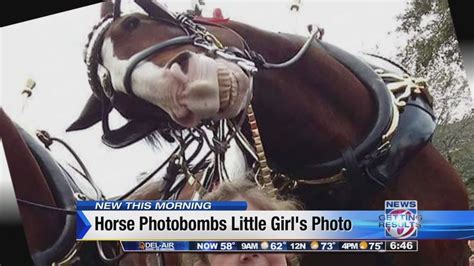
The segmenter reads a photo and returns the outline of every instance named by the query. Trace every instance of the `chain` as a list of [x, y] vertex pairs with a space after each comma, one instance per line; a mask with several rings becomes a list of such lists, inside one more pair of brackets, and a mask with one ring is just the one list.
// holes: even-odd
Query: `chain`
[[272, 175], [272, 171], [268, 165], [267, 160], [264, 149], [259, 130], [253, 109], [250, 103], [247, 110], [247, 114], [251, 130], [255, 148], [258, 159], [259, 167], [258, 175], [256, 177], [256, 182], [261, 188], [272, 196], [276, 196], [277, 189], [274, 187], [271, 176]]

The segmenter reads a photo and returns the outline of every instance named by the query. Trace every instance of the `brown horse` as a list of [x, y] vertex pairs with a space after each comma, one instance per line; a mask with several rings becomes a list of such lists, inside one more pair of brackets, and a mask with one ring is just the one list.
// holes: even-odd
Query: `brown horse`
[[[355, 147], [370, 134], [383, 108], [370, 91], [370, 84], [362, 81], [355, 71], [336, 58], [325, 43], [313, 42], [297, 62], [285, 68], [259, 71], [254, 77], [253, 91], [236, 88], [232, 91], [241, 102], [252, 92], [252, 104], [270, 166], [288, 175], [295, 180], [323, 180], [338, 173], [333, 167], [313, 167], [314, 171], [301, 171], [308, 164], [317, 165], [341, 157], [341, 151], [347, 151], [349, 147]], [[213, 91], [207, 87], [191, 90], [187, 88], [217, 79], [216, 74], [200, 73], [196, 66], [217, 69], [218, 60], [206, 59], [203, 49], [191, 44], [176, 45], [149, 57], [134, 70], [130, 83], [132, 90], [121, 81], [126, 70], [123, 64], [140, 52], [147, 48], [185, 34], [178, 24], [164, 12], [157, 12], [161, 18], [132, 14], [115, 19], [105, 33], [100, 52], [102, 61], [110, 76], [113, 90], [105, 94], [118, 93], [122, 96], [118, 110], [132, 120], [142, 119], [140, 125], [149, 125], [133, 128], [133, 124], [121, 131], [121, 134], [132, 133], [135, 140], [156, 130], [164, 134], [162, 124], [172, 124], [173, 129], [196, 125], [199, 121], [209, 119], [233, 118], [236, 114], [219, 108], [219, 103], [226, 103], [224, 94], [229, 92], [219, 88]], [[429, 142], [406, 156], [410, 159], [399, 165], [396, 176], [385, 181], [385, 188], [380, 188], [365, 175], [343, 181], [314, 184], [310, 182], [298, 182], [291, 192], [303, 202], [308, 209], [381, 209], [385, 199], [416, 199], [422, 210], [465, 210], [469, 208], [467, 193], [461, 179], [453, 168]], [[382, 264], [405, 265], [468, 265], [467, 241], [420, 240], [419, 252], [411, 254], [311, 254], [304, 257], [303, 265], [378, 265]], [[250, 47], [256, 56], [251, 58], [263, 58], [268, 62], [285, 62], [300, 50], [306, 40], [298, 36], [268, 32], [232, 20], [218, 24], [201, 22], [203, 26], [225, 46], [244, 50]], [[96, 123], [103, 117], [101, 95], [105, 93], [95, 91], [96, 95], [91, 97], [83, 114], [70, 129], [84, 129]], [[343, 161], [349, 165], [345, 171], [352, 172], [350, 163], [359, 159], [351, 159], [352, 153], [343, 153]], [[237, 81], [244, 80], [240, 69], [227, 65]], [[251, 141], [252, 135], [248, 127], [244, 127], [243, 132]], [[244, 104], [234, 102], [234, 107], [244, 112]], [[150, 106], [159, 107], [161, 111], [144, 112]], [[136, 106], [139, 102], [148, 106]], [[261, 66], [266, 63], [260, 59]]]
[[[60, 207], [56, 201], [38, 162], [28, 147], [26, 142], [7, 115], [0, 109], [1, 136], [3, 141], [7, 161], [11, 175], [16, 197], [22, 200], [54, 207]], [[66, 255], [60, 253], [68, 251], [60, 249], [56, 246], [54, 252], [50, 252], [52, 248], [64, 230], [66, 223], [66, 216], [60, 213], [52, 211], [46, 211], [30, 205], [19, 202], [19, 208], [31, 255], [36, 263], [41, 264], [51, 263], [54, 259]], [[66, 239], [69, 245], [74, 242], [74, 235], [70, 234]]]
[[[62, 166], [53, 158], [42, 144], [27, 132], [10, 120], [0, 107], [0, 136], [2, 140], [9, 169], [18, 205], [26, 239], [31, 257], [35, 265], [50, 265], [54, 263], [62, 265], [76, 263], [83, 265], [105, 265], [100, 258], [94, 243], [82, 243], [76, 242], [75, 210], [76, 196], [81, 193], [79, 187], [74, 185], [73, 173]], [[106, 255], [112, 256], [110, 249], [105, 249]], [[92, 197], [97, 199], [96, 194]]]

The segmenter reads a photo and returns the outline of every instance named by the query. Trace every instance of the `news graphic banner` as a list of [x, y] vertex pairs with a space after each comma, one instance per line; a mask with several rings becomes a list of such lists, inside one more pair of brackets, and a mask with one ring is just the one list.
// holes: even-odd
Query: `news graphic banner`
[[157, 241], [246, 241], [299, 240], [304, 241], [323, 240], [383, 240], [406, 239], [410, 240], [427, 239], [474, 239], [474, 211], [422, 211], [418, 210], [416, 201], [385, 201], [385, 210], [377, 211], [269, 211], [247, 210], [247, 203], [240, 201], [217, 202], [193, 201], [78, 201], [77, 205], [77, 240]]
[[417, 240], [393, 240], [389, 241], [369, 240], [355, 241], [346, 240], [342, 241], [322, 240], [304, 241], [287, 240], [283, 241], [121, 241], [122, 249], [126, 252], [214, 252], [220, 253], [227, 252], [269, 252], [273, 253], [284, 252], [346, 252], [414, 252], [418, 251], [418, 244]]

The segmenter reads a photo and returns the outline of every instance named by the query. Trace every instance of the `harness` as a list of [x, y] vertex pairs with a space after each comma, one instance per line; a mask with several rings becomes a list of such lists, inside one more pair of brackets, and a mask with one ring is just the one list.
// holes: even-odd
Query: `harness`
[[[279, 184], [277, 190], [284, 191], [293, 189], [300, 184], [308, 184], [312, 185], [327, 184], [348, 180], [355, 182], [367, 176], [383, 188], [389, 178], [369, 174], [381, 159], [389, 153], [392, 139], [400, 122], [400, 113], [405, 109], [403, 103], [414, 95], [426, 92], [426, 81], [419, 79], [414, 79], [408, 75], [399, 75], [377, 72], [367, 64], [354, 56], [330, 44], [320, 40], [324, 31], [318, 28], [312, 32], [298, 52], [286, 62], [280, 63], [268, 63], [263, 57], [253, 50], [239, 34], [230, 29], [242, 42], [243, 50], [235, 47], [224, 47], [220, 41], [211, 33], [207, 31], [203, 23], [183, 14], [176, 14], [169, 12], [159, 4], [149, 0], [136, 0], [137, 4], [153, 19], [173, 24], [183, 29], [185, 36], [176, 37], [154, 45], [134, 55], [130, 58], [123, 80], [127, 93], [135, 98], [131, 84], [131, 75], [138, 64], [150, 56], [161, 52], [170, 47], [189, 44], [205, 49], [207, 55], [214, 58], [219, 57], [237, 64], [246, 72], [251, 80], [260, 71], [287, 67], [299, 60], [311, 46], [315, 45], [327, 52], [352, 72], [369, 90], [374, 100], [377, 112], [375, 121], [370, 131], [365, 138], [356, 145], [343, 150], [340, 157], [323, 163], [312, 163], [298, 167], [298, 169], [290, 169], [267, 160], [260, 134], [251, 103], [248, 103], [246, 114], [251, 129], [254, 152], [250, 151], [258, 164], [256, 183], [275, 194], [274, 182]], [[116, 1], [115, 6], [115, 13], [112, 19], [120, 17], [120, 1]], [[237, 138], [241, 146], [249, 146], [245, 138]], [[240, 123], [232, 130], [240, 132]], [[325, 178], [315, 179], [315, 173]], [[104, 130], [104, 136], [109, 135], [108, 131]], [[103, 89], [114, 92], [113, 88]], [[111, 84], [106, 81], [102, 84]], [[388, 89], [386, 84], [390, 84]]]
[[[415, 79], [406, 74], [400, 75], [367, 64], [350, 54], [334, 46], [320, 40], [324, 31], [320, 29], [314, 30], [297, 53], [287, 61], [282, 63], [269, 63], [260, 55], [251, 49], [242, 37], [232, 30], [242, 41], [243, 50], [235, 47], [224, 47], [222, 43], [199, 22], [184, 14], [173, 14], [152, 0], [136, 0], [137, 4], [144, 9], [150, 17], [180, 27], [185, 34], [154, 45], [137, 53], [130, 58], [123, 80], [127, 94], [113, 90], [109, 71], [101, 64], [100, 53], [105, 34], [113, 22], [120, 17], [120, 0], [116, 0], [114, 7], [114, 14], [103, 18], [96, 27], [94, 33], [90, 36], [92, 45], [86, 51], [85, 62], [88, 67], [89, 82], [94, 92], [102, 101], [102, 114], [103, 142], [110, 147], [119, 148], [132, 144], [153, 132], [157, 127], [172, 127], [168, 125], [158, 125], [139, 119], [144, 114], [154, 113], [158, 117], [163, 116], [163, 110], [139, 98], [134, 94], [131, 79], [133, 72], [138, 65], [151, 56], [180, 45], [192, 45], [204, 49], [207, 55], [214, 58], [219, 57], [239, 65], [252, 81], [258, 71], [288, 67], [298, 61], [313, 44], [327, 52], [351, 71], [369, 90], [375, 101], [377, 112], [376, 121], [368, 134], [359, 144], [341, 151], [341, 156], [331, 161], [304, 165], [295, 169], [288, 169], [267, 160], [258, 125], [251, 103], [236, 121], [228, 119], [216, 122], [206, 121], [195, 128], [174, 130], [169, 131], [170, 138], [178, 141], [178, 146], [170, 156], [136, 186], [116, 200], [125, 199], [145, 184], [167, 165], [161, 200], [176, 199], [186, 183], [196, 191], [196, 198], [200, 198], [213, 188], [216, 175], [220, 182], [231, 181], [224, 164], [225, 153], [229, 146], [230, 141], [234, 141], [256, 161], [253, 166], [257, 185], [271, 195], [275, 196], [290, 192], [302, 185], [312, 185], [331, 184], [346, 181], [354, 183], [367, 177], [382, 187], [397, 173], [399, 167], [406, 160], [398, 158], [394, 152], [400, 150], [392, 148], [393, 143], [404, 142], [406, 147], [414, 147], [412, 143], [407, 144], [402, 134], [397, 134], [397, 128], [408, 123], [408, 118], [401, 119], [401, 112], [419, 115], [422, 108], [428, 116], [424, 116], [427, 126], [415, 145], [423, 145], [431, 138], [434, 128], [431, 106], [422, 103], [414, 104], [417, 95], [426, 94], [426, 80]], [[131, 121], [119, 129], [110, 129], [108, 114], [114, 107]], [[109, 259], [103, 251], [102, 245], [97, 241], [97, 246], [100, 255], [105, 262], [116, 262], [122, 258], [124, 253]], [[240, 130], [246, 117], [252, 133], [252, 143], [247, 140]], [[124, 110], [124, 106], [131, 103], [132, 106], [141, 105], [145, 111]], [[186, 152], [194, 142], [198, 145], [189, 157]], [[205, 168], [202, 180], [196, 179], [195, 174]], [[204, 144], [210, 149], [206, 154], [199, 156]], [[76, 244], [67, 258], [68, 262], [77, 251]], [[327, 178], [314, 179], [315, 172]], [[71, 210], [67, 209], [63, 213], [71, 215]], [[212, 131], [212, 139], [205, 131]], [[384, 167], [393, 163], [396, 167]], [[214, 155], [214, 160], [209, 160], [210, 155]], [[38, 206], [48, 210], [48, 206]]]

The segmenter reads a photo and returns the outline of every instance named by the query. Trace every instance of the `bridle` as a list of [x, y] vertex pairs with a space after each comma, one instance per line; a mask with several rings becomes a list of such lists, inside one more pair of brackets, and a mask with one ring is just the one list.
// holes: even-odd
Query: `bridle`
[[[138, 64], [152, 55], [159, 53], [171, 47], [190, 44], [205, 50], [208, 56], [219, 57], [237, 64], [245, 71], [251, 80], [258, 70], [254, 61], [259, 60], [261, 67], [272, 68], [284, 67], [297, 61], [308, 48], [311, 40], [317, 35], [313, 33], [299, 53], [285, 64], [279, 65], [273, 65], [262, 61], [262, 57], [251, 53], [250, 49], [241, 50], [235, 47], [225, 48], [219, 40], [202, 25], [194, 22], [191, 18], [183, 14], [174, 15], [150, 0], [136, 0], [137, 4], [141, 6], [149, 15], [155, 19], [179, 26], [186, 35], [177, 37], [154, 45], [136, 54], [130, 58], [123, 80], [124, 85], [128, 95], [123, 95], [113, 89], [108, 70], [102, 65], [99, 57], [106, 32], [112, 23], [120, 17], [120, 0], [117, 0], [114, 6], [114, 15], [105, 16], [96, 26], [89, 42], [93, 44], [86, 48], [85, 61], [88, 71], [89, 82], [94, 92], [102, 101], [102, 128], [104, 133], [102, 140], [106, 145], [116, 148], [126, 146], [151, 133], [156, 129], [145, 126], [137, 131], [142, 133], [128, 140], [120, 139], [121, 132], [126, 131], [127, 127], [138, 126], [132, 121], [121, 128], [112, 130], [109, 125], [109, 112], [114, 108], [114, 104], [121, 101], [124, 97], [128, 97], [152, 111], [157, 111], [155, 107], [135, 96], [131, 83], [131, 76]], [[200, 198], [211, 189], [214, 184], [214, 176], [218, 176], [221, 182], [230, 181], [224, 162], [224, 155], [229, 146], [230, 140], [235, 140], [243, 150], [248, 152], [255, 161], [253, 166], [255, 174], [255, 180], [259, 187], [275, 196], [276, 190], [273, 186], [271, 178], [271, 171], [267, 164], [254, 114], [249, 101], [248, 112], [244, 110], [237, 121], [223, 120], [215, 123], [211, 122], [204, 123], [198, 127], [191, 129], [187, 129], [188, 134], [184, 136], [178, 131], [172, 131], [174, 139], [179, 142], [179, 146], [172, 152], [170, 156], [133, 188], [115, 200], [122, 200], [128, 197], [148, 182], [161, 170], [167, 166], [162, 191], [162, 200], [177, 198], [183, 187], [186, 183], [194, 189]], [[109, 263], [115, 263], [122, 259], [125, 253], [121, 253], [111, 258], [105, 254], [102, 244], [97, 241], [97, 248], [102, 261]], [[241, 127], [246, 117], [248, 117], [252, 132], [255, 148], [242, 134]], [[82, 245], [76, 243], [66, 257], [61, 259], [59, 264], [67, 263], [73, 260]], [[74, 215], [75, 211], [39, 205], [28, 202], [23, 202], [43, 209], [62, 212], [66, 215]], [[204, 142], [210, 150], [195, 164], [194, 170], [189, 166], [189, 162], [194, 160], [202, 149]], [[192, 142], [198, 142], [197, 147], [191, 156], [185, 158], [185, 151], [190, 147]], [[195, 171], [205, 168], [203, 176], [200, 181], [194, 177]], [[213, 134], [212, 140], [206, 133], [203, 128], [210, 130]], [[213, 153], [215, 157], [214, 162], [209, 164], [208, 158]], [[180, 172], [185, 176], [181, 181], [176, 179]], [[239, 35], [244, 47], [249, 48], [244, 39]], [[51, 141], [43, 138], [43, 142]], [[87, 168], [82, 170], [87, 174]]]
[[[203, 23], [196, 22], [189, 16], [185, 14], [175, 14], [168, 11], [158, 3], [150, 0], [136, 0], [135, 2], [153, 19], [173, 25], [182, 29], [185, 36], [178, 36], [151, 46], [133, 55], [129, 60], [122, 80], [127, 93], [126, 97], [133, 99], [145, 106], [149, 106], [150, 104], [138, 98], [134, 93], [131, 82], [133, 72], [138, 65], [145, 60], [170, 48], [185, 45], [191, 45], [203, 49], [206, 55], [213, 58], [220, 58], [237, 64], [248, 76], [251, 81], [259, 69], [265, 69], [284, 68], [298, 61], [310, 47], [313, 40], [321, 37], [322, 32], [319, 28], [313, 32], [295, 56], [283, 63], [275, 64], [266, 62], [263, 57], [251, 49], [243, 37], [233, 30], [221, 25], [216, 25], [230, 31], [242, 41], [242, 48], [232, 47], [224, 47], [217, 37], [207, 30]], [[96, 32], [96, 37], [91, 48], [86, 55], [86, 62], [90, 84], [96, 95], [99, 95], [103, 103], [103, 116], [102, 121], [104, 134], [103, 139], [104, 143], [114, 148], [119, 148], [130, 144], [131, 142], [117, 144], [113, 142], [115, 133], [123, 129], [111, 130], [108, 124], [108, 113], [111, 109], [114, 101], [114, 97], [123, 97], [122, 93], [113, 89], [108, 72], [105, 67], [101, 65], [99, 56], [105, 33], [112, 23], [121, 16], [120, 1], [116, 1], [114, 5], [114, 14], [104, 18], [101, 22], [102, 26]], [[257, 159], [261, 169], [258, 175], [262, 177], [258, 183], [274, 192], [271, 178], [271, 174], [260, 139], [260, 135], [250, 102], [247, 103], [248, 109], [243, 111], [238, 123], [227, 122], [228, 125], [235, 126], [230, 131], [235, 135], [241, 135], [240, 128], [246, 115], [252, 128], [253, 141], [257, 148], [251, 149], [247, 139], [241, 136], [236, 138], [241, 146], [251, 153], [251, 157]], [[144, 135], [131, 138], [137, 140], [148, 134], [153, 130], [138, 130]], [[101, 69], [104, 74], [101, 78], [97, 74]], [[159, 108], [150, 106], [150, 110]]]
[[[253, 147], [252, 157], [256, 159], [259, 166], [257, 183], [262, 187], [268, 187], [270, 191], [277, 192], [272, 183], [279, 183], [280, 189], [293, 189], [299, 184], [315, 185], [337, 183], [343, 180], [345, 176], [355, 176], [354, 181], [362, 174], [358, 169], [364, 167], [385, 154], [390, 147], [390, 139], [397, 126], [398, 120], [398, 110], [394, 103], [393, 95], [387, 90], [385, 85], [380, 77], [374, 73], [370, 84], [365, 84], [371, 91], [375, 99], [377, 107], [377, 119], [373, 127], [366, 137], [357, 145], [341, 152], [342, 156], [326, 162], [303, 165], [297, 169], [286, 169], [277, 165], [270, 167], [266, 157], [257, 122], [250, 102], [245, 112], [252, 132]], [[130, 58], [123, 78], [123, 82], [129, 98], [138, 99], [135, 95], [131, 83], [132, 73], [140, 62], [167, 49], [181, 45], [192, 45], [204, 49], [207, 56], [215, 58], [219, 57], [235, 63], [240, 66], [252, 80], [258, 70], [285, 68], [298, 61], [312, 45], [315, 38], [320, 39], [324, 31], [319, 28], [315, 29], [298, 52], [286, 62], [275, 64], [266, 62], [264, 58], [249, 47], [244, 38], [232, 30], [243, 43], [243, 50], [235, 47], [224, 47], [220, 41], [201, 24], [196, 22], [190, 17], [183, 14], [175, 14], [168, 11], [159, 4], [151, 0], [136, 0], [136, 2], [151, 18], [175, 25], [183, 30], [185, 34], [151, 46], [135, 54]], [[113, 102], [114, 94], [122, 94], [114, 90], [110, 81], [110, 75], [106, 74], [100, 79], [96, 71], [100, 68], [93, 65], [98, 65], [108, 73], [105, 67], [101, 66], [97, 56], [100, 52], [104, 35], [111, 23], [121, 15], [119, 0], [114, 4], [114, 14], [103, 20], [104, 28], [98, 32], [94, 47], [86, 58], [86, 63], [89, 67], [89, 80], [93, 89], [97, 95], [102, 95], [103, 103]], [[112, 107], [110, 104], [104, 104], [103, 119], [104, 143], [115, 148], [124, 146], [131, 143], [115, 145], [109, 141], [114, 132], [108, 126], [108, 113]], [[314, 179], [314, 173], [322, 173], [329, 178]], [[244, 146], [249, 146], [246, 138], [236, 138], [241, 141], [247, 142]], [[237, 125], [233, 132], [240, 132], [240, 124]], [[300, 179], [291, 178], [284, 173], [300, 177]], [[141, 130], [143, 135], [150, 134], [148, 130]], [[380, 185], [385, 186], [381, 181], [373, 180]], [[138, 100], [145, 105], [151, 105], [142, 100]], [[157, 107], [150, 107], [150, 109], [160, 109]], [[140, 138], [131, 138], [135, 140]]]
[[[399, 112], [402, 108], [397, 102], [393, 92], [388, 89], [384, 82], [388, 82], [385, 76], [375, 72], [366, 65], [359, 65], [354, 69], [349, 69], [360, 78], [360, 72], [369, 72], [370, 79], [362, 81], [374, 98], [377, 109], [377, 114], [375, 123], [364, 139], [353, 147], [349, 147], [342, 151], [340, 157], [325, 162], [311, 163], [301, 166], [296, 169], [287, 169], [275, 164], [270, 167], [266, 157], [258, 126], [251, 103], [248, 103], [246, 113], [251, 130], [254, 149], [252, 157], [256, 158], [259, 166], [257, 184], [275, 193], [274, 183], [279, 183], [279, 190], [295, 189], [298, 184], [314, 185], [338, 183], [346, 178], [353, 182], [360, 181], [361, 176], [366, 174], [364, 170], [386, 155], [390, 147], [390, 141], [397, 127], [399, 118]], [[251, 49], [242, 36], [230, 29], [242, 42], [243, 49], [232, 47], [224, 47], [221, 42], [198, 21], [184, 14], [175, 14], [168, 11], [159, 4], [149, 0], [136, 0], [135, 2], [153, 19], [173, 24], [182, 29], [185, 34], [154, 45], [133, 55], [130, 59], [123, 79], [123, 83], [129, 96], [135, 97], [131, 83], [131, 75], [138, 64], [150, 56], [155, 55], [171, 47], [182, 45], [192, 45], [204, 49], [207, 56], [214, 58], [221, 58], [239, 65], [251, 79], [261, 70], [285, 68], [297, 62], [314, 43], [313, 39], [321, 39], [324, 32], [321, 28], [315, 28], [297, 53], [284, 63], [269, 63], [260, 55]], [[338, 58], [338, 50], [323, 42], [316, 43], [328, 51], [328, 53], [349, 68], [354, 60], [349, 57]], [[114, 11], [113, 19], [120, 17], [120, 1], [116, 1]], [[385, 187], [384, 182], [368, 175], [373, 181], [381, 187]], [[314, 179], [315, 173], [330, 177]], [[407, 85], [406, 93], [410, 94], [413, 90]], [[241, 131], [239, 123], [234, 131]], [[421, 83], [420, 88], [425, 87]], [[106, 84], [111, 82], [102, 82]]]

